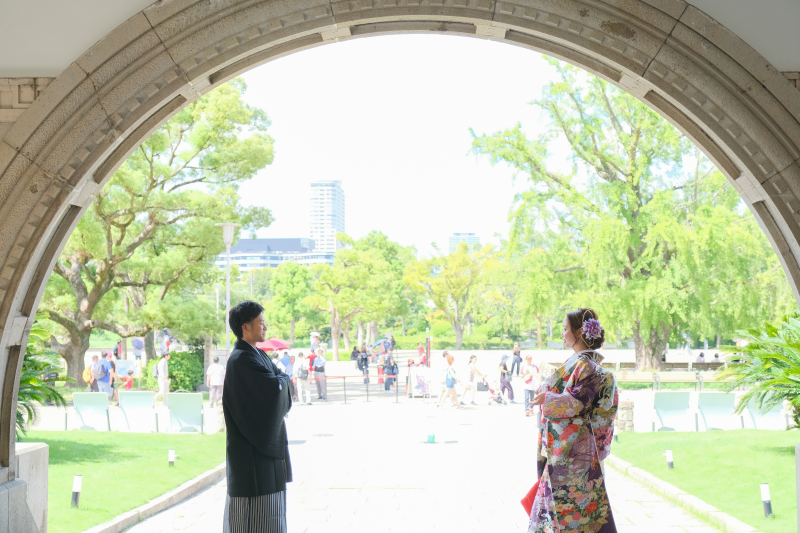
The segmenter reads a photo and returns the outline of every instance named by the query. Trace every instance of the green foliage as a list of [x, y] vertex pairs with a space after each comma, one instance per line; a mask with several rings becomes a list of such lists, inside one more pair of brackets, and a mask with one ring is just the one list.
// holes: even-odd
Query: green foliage
[[170, 391], [183, 390], [194, 392], [196, 387], [204, 382], [204, 355], [202, 347], [184, 352], [172, 352], [168, 364], [168, 368], [170, 383]]
[[447, 321], [440, 321], [433, 323], [430, 329], [430, 336], [433, 336], [434, 338], [438, 338], [447, 336], [452, 333], [452, 328], [451, 324]]
[[[546, 86], [536, 105], [549, 116], [552, 128], [531, 140], [519, 125], [499, 133], [474, 137], [473, 152], [488, 156], [493, 164], [502, 162], [529, 180], [530, 189], [517, 195], [511, 209], [512, 230], [506, 256], [505, 286], [518, 287], [519, 315], [536, 317], [541, 341], [541, 319], [577, 307], [596, 307], [607, 330], [632, 330], [636, 347], [638, 368], [660, 368], [660, 355], [671, 334], [686, 331], [702, 336], [730, 335], [736, 324], [754, 324], [794, 308], [795, 303], [775, 255], [755, 221], [725, 177], [670, 124], [641, 101], [598, 78], [555, 60], [551, 61], [562, 78]], [[572, 166], [565, 170], [553, 162], [552, 147], [566, 141], [572, 152]]]
[[308, 310], [308, 306], [302, 302], [309, 295], [311, 287], [311, 273], [307, 267], [294, 262], [281, 263], [271, 276], [270, 287], [271, 291], [274, 295], [266, 305], [265, 314], [270, 329], [279, 329], [288, 330], [288, 341], [295, 342], [295, 324]]
[[796, 312], [784, 317], [778, 327], [766, 322], [762, 327], [739, 331], [740, 338], [748, 340], [749, 344], [745, 348], [725, 347], [725, 351], [734, 354], [728, 356], [728, 367], [723, 373], [723, 377], [733, 377], [734, 381], [726, 385], [726, 390], [730, 392], [739, 387], [746, 388], [747, 392], [740, 398], [736, 406], [736, 412], [741, 413], [751, 399], [764, 411], [788, 401], [792, 407], [792, 412], [796, 427], [800, 425], [800, 313]]
[[50, 337], [50, 333], [36, 321], [31, 330], [25, 352], [17, 397], [16, 423], [17, 439], [26, 433], [26, 427], [34, 423], [38, 415], [35, 403], [51, 402], [57, 406], [66, 407], [66, 402], [60, 392], [56, 390], [55, 384], [59, 382], [68, 382], [73, 380], [60, 376], [54, 379], [45, 379], [44, 374], [58, 372], [62, 369], [61, 357], [46, 348], [45, 343]]

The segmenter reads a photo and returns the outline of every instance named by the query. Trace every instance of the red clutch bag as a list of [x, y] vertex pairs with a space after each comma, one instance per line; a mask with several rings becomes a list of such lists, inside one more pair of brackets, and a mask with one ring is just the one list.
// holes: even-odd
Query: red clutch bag
[[529, 517], [536, 495], [538, 491], [539, 483], [539, 479], [537, 481], [526, 495], [521, 501], [521, 503], [526, 512]]

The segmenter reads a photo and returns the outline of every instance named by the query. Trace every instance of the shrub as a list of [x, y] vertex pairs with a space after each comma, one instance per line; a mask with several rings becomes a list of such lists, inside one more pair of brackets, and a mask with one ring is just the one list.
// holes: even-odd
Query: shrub
[[[194, 391], [197, 385], [203, 384], [204, 375], [203, 348], [199, 347], [185, 352], [172, 352], [168, 365], [170, 384], [170, 391], [183, 390]], [[158, 384], [153, 375], [153, 367], [160, 361], [160, 357], [149, 361], [143, 371], [142, 380], [142, 387], [146, 390], [158, 391]]]
[[431, 334], [434, 338], [441, 337], [445, 337], [454, 336], [454, 331], [452, 326], [449, 322], [445, 321], [439, 321], [434, 323], [431, 328]]

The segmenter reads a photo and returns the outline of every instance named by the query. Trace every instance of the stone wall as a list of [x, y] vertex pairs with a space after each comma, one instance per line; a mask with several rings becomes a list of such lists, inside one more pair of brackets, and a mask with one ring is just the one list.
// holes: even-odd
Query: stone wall
[[0, 140], [25, 111], [50, 83], [55, 78], [0, 78]]
[[629, 432], [634, 432], [634, 401], [619, 401], [617, 416], [615, 423], [618, 433]]
[[800, 89], [800, 72], [782, 72], [783, 76], [791, 82], [796, 88]]

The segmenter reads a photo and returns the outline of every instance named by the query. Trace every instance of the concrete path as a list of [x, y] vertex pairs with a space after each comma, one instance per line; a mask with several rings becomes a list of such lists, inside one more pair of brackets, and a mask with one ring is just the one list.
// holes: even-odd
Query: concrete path
[[[524, 417], [521, 405], [490, 406], [485, 402], [460, 411], [450, 408], [437, 408], [421, 401], [393, 404], [394, 394], [375, 397], [371, 403], [296, 405], [287, 420], [295, 481], [288, 488], [288, 524], [291, 533], [382, 532], [526, 532], [527, 519], [519, 501], [535, 480], [535, 465], [531, 458], [535, 436], [534, 420]], [[619, 533], [666, 532], [714, 533], [718, 531], [636, 482], [609, 468], [606, 476]], [[180, 531], [220, 533], [226, 486], [224, 480], [204, 492], [129, 529], [128, 533], [162, 533]], [[436, 444], [422, 443], [430, 433], [436, 435]]]

